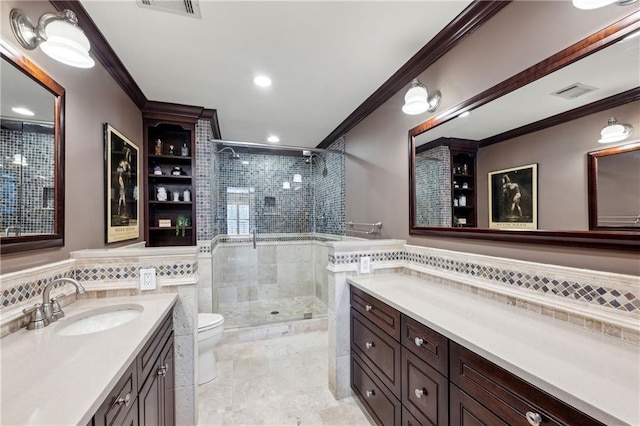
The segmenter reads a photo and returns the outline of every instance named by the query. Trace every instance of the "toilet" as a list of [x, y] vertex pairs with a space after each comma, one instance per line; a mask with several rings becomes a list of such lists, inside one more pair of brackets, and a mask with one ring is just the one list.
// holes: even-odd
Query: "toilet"
[[204, 384], [216, 378], [218, 373], [214, 351], [214, 347], [222, 338], [224, 319], [223, 315], [212, 313], [198, 313], [198, 384]]

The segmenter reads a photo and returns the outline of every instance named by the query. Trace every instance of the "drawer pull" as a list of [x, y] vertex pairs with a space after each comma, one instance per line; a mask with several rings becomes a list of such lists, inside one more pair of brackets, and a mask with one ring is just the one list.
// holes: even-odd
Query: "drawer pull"
[[372, 388], [372, 390], [367, 390], [366, 393], [367, 398], [371, 398], [371, 397], [375, 396], [375, 392]]
[[415, 389], [414, 392], [417, 398], [421, 398], [422, 396], [426, 396], [427, 394], [426, 390], [424, 389]]
[[365, 346], [367, 349], [371, 349], [371, 348], [375, 347], [375, 346], [374, 342], [365, 342]]
[[421, 337], [416, 337], [414, 340], [415, 345], [419, 347], [424, 343], [424, 339], [420, 338]]
[[542, 421], [540, 414], [529, 411], [526, 414], [526, 418], [529, 424], [533, 426], [539, 426]]
[[372, 310], [374, 308], [370, 305], [368, 303], [365, 307], [365, 310], [368, 312]]
[[116, 400], [116, 404], [120, 404], [119, 405], [124, 403], [126, 407], [128, 407], [130, 403], [131, 397], [130, 393], [127, 393], [125, 397], [124, 398], [120, 398]]

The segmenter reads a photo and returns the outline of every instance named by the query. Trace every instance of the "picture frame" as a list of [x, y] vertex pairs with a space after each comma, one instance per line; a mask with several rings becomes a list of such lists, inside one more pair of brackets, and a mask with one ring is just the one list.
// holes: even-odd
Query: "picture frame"
[[537, 163], [495, 171], [488, 173], [488, 186], [489, 228], [508, 230], [530, 230], [537, 229]]
[[140, 178], [139, 174], [140, 164], [139, 148], [125, 136], [109, 124], [105, 123], [104, 128], [105, 162], [105, 240], [107, 244], [139, 238], [140, 232], [140, 207], [139, 198]]

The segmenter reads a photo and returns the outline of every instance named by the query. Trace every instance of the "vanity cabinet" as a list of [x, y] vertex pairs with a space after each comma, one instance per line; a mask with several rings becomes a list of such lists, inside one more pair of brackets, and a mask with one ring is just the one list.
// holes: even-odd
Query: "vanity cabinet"
[[[531, 424], [550, 425], [603, 425], [594, 419], [521, 379], [437, 332], [380, 301], [358, 288], [351, 286], [351, 387], [375, 422], [380, 425], [463, 425], [467, 426]], [[396, 363], [396, 354], [400, 354], [400, 362]]]
[[136, 357], [134, 361], [117, 383], [93, 417], [93, 426], [121, 425], [162, 426], [171, 426], [175, 425], [174, 370], [174, 345], [172, 312], [169, 312], [151, 338]]
[[[145, 238], [148, 246], [187, 246], [196, 244], [195, 185], [195, 133], [196, 119], [192, 122], [172, 121], [168, 118], [157, 118], [156, 114], [143, 114], [145, 149], [144, 162], [145, 196], [143, 204], [145, 208]], [[179, 216], [188, 218], [190, 225], [177, 227], [177, 220]]]
[[[526, 422], [533, 424], [539, 423], [546, 425], [579, 425], [583, 426], [602, 425], [601, 423], [506, 371], [471, 351], [454, 342], [450, 342], [451, 359], [450, 363], [451, 373], [451, 382], [460, 389], [461, 393], [466, 393], [508, 424], [516, 424]], [[464, 411], [473, 412], [470, 406]]]

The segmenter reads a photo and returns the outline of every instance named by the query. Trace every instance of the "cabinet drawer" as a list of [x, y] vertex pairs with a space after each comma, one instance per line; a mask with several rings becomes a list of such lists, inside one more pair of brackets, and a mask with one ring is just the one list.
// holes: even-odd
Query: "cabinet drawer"
[[[94, 426], [120, 425], [125, 423], [125, 419], [129, 417], [129, 413], [137, 406], [136, 401], [138, 393], [137, 383], [136, 364], [132, 363], [97, 411], [94, 417]], [[137, 408], [134, 415], [137, 419]]]
[[351, 307], [376, 325], [396, 340], [399, 341], [400, 335], [400, 313], [398, 311], [355, 287], [351, 286], [350, 301]]
[[448, 339], [439, 333], [403, 314], [401, 316], [401, 324], [402, 336], [401, 343], [419, 357], [442, 374], [448, 377]]
[[449, 386], [448, 379], [441, 374], [413, 353], [403, 347], [402, 354], [403, 383], [402, 388], [402, 403], [411, 414], [423, 425], [448, 425], [448, 398]]
[[351, 388], [363, 404], [376, 423], [381, 426], [401, 425], [401, 405], [399, 400], [395, 398], [387, 388], [377, 379], [375, 375], [358, 356], [353, 350], [351, 353]]
[[360, 357], [373, 371], [388, 388], [399, 398], [401, 375], [400, 371], [401, 359], [401, 345], [361, 315], [356, 311], [352, 309], [351, 322], [351, 347]]
[[[451, 385], [450, 392], [451, 403], [450, 420], [450, 426], [509, 426], [499, 418], [487, 409], [454, 385]], [[529, 424], [522, 421], [520, 424]]]
[[528, 424], [526, 417], [527, 413], [538, 414], [542, 420], [541, 425], [601, 425], [601, 423], [539, 389], [472, 352], [451, 341], [450, 345], [451, 363], [450, 377], [452, 382], [487, 408], [508, 424]]
[[402, 412], [402, 426], [422, 426], [422, 425], [403, 405]]
[[171, 333], [173, 328], [172, 316], [172, 312], [168, 312], [170, 313], [162, 320], [161, 325], [142, 350], [136, 360], [138, 373], [138, 390], [144, 385], [144, 381], [149, 375], [167, 339]]

